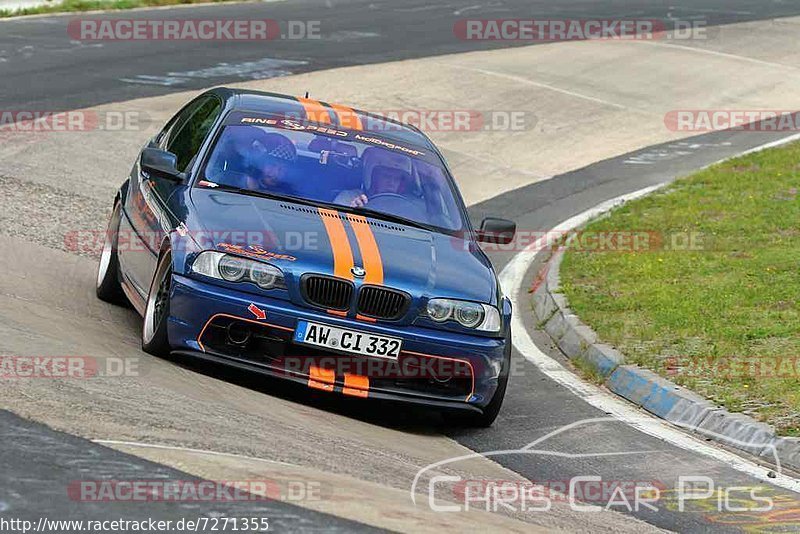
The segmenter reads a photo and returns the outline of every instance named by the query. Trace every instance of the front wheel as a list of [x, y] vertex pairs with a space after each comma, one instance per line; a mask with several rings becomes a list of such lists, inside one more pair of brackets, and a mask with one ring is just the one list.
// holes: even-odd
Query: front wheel
[[168, 340], [167, 325], [169, 315], [170, 293], [172, 274], [172, 263], [170, 251], [166, 251], [160, 258], [148, 294], [142, 329], [142, 349], [146, 352], [158, 356], [168, 356], [171, 348]]
[[463, 414], [457, 417], [457, 422], [465, 426], [476, 428], [488, 428], [493, 424], [499, 413], [502, 406], [506, 391], [508, 382], [508, 374], [499, 376], [498, 387], [491, 401], [483, 410], [480, 414], [475, 413]]
[[511, 345], [510, 333], [506, 338], [507, 350], [503, 367], [498, 378], [498, 386], [491, 400], [481, 413], [460, 413], [455, 415], [453, 421], [456, 425], [477, 428], [487, 428], [491, 426], [499, 414], [504, 400], [508, 384], [510, 371]]

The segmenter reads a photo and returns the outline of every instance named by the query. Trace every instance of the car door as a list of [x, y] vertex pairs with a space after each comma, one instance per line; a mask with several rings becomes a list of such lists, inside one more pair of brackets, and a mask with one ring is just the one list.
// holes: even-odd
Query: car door
[[[179, 189], [186, 186], [180, 181], [151, 175], [141, 169], [139, 157], [132, 170], [126, 205], [126, 215], [121, 222], [120, 235], [129, 236], [128, 246], [120, 247], [119, 256], [126, 277], [143, 299], [150, 285], [163, 239], [179, 222], [177, 217], [169, 208], [169, 198]], [[184, 182], [189, 176], [201, 147], [222, 110], [222, 102], [216, 95], [204, 95], [191, 102], [170, 120], [165, 127], [147, 146], [160, 148], [176, 154], [178, 170], [184, 175]]]

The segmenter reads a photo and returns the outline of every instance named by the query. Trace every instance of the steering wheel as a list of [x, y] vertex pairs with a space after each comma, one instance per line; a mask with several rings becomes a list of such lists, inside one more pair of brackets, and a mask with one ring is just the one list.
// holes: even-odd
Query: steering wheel
[[230, 170], [224, 170], [216, 173], [212, 176], [208, 176], [208, 179], [219, 184], [234, 187], [247, 189], [249, 180], [252, 177], [247, 173]]
[[373, 202], [381, 198], [393, 199], [397, 199], [405, 201], [406, 203], [413, 204], [412, 201], [405, 196], [400, 194], [394, 193], [380, 193], [370, 197], [368, 201]]
[[[368, 207], [375, 208], [388, 213], [392, 213], [414, 219], [424, 218], [425, 214], [413, 200], [403, 195], [395, 193], [380, 193], [370, 197]], [[398, 205], [396, 201], [401, 201], [403, 204]]]

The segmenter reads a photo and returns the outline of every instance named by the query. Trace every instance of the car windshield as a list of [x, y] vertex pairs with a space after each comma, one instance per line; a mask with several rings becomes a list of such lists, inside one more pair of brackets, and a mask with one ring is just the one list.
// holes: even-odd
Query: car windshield
[[323, 204], [331, 204], [352, 210], [405, 219], [423, 226], [446, 232], [462, 231], [464, 226], [459, 204], [446, 171], [438, 158], [366, 135], [352, 135], [345, 141], [305, 129], [297, 130], [249, 125], [228, 125], [224, 129], [213, 150], [205, 170], [205, 180], [218, 185], [283, 197], [296, 197]]

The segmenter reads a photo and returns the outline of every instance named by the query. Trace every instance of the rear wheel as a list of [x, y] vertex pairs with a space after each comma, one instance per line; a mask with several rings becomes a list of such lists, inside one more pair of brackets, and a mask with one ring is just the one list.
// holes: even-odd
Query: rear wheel
[[119, 282], [118, 243], [118, 237], [121, 215], [121, 203], [117, 202], [110, 217], [99, 262], [96, 283], [96, 294], [99, 299], [110, 303], [122, 305], [126, 304], [127, 300]]
[[172, 274], [172, 261], [170, 251], [165, 251], [160, 257], [147, 298], [142, 330], [142, 349], [146, 352], [158, 356], [168, 356], [171, 348], [168, 340], [167, 325], [169, 315], [170, 293]]

